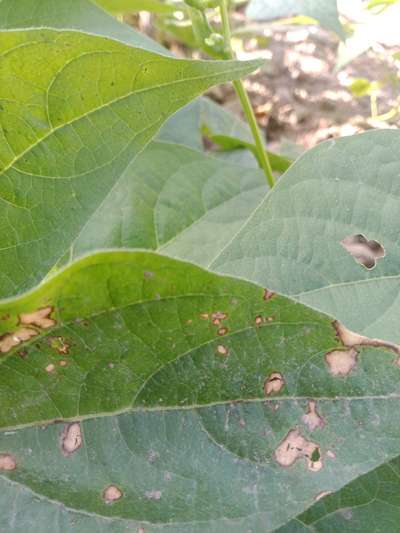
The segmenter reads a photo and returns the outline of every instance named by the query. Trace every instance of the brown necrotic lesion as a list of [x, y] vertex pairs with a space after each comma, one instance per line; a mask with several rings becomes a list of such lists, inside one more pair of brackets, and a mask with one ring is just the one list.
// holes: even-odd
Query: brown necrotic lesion
[[0, 354], [5, 354], [15, 347], [25, 342], [38, 335], [41, 330], [50, 328], [56, 324], [56, 322], [51, 316], [54, 307], [48, 306], [29, 313], [21, 313], [18, 317], [18, 327], [15, 331], [6, 333], [0, 337]]

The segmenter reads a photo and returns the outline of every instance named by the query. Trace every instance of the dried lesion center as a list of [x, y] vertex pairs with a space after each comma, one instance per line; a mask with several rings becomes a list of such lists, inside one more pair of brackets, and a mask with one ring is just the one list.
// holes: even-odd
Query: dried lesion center
[[52, 306], [48, 306], [29, 313], [21, 313], [18, 317], [18, 327], [15, 331], [6, 333], [0, 337], [0, 353], [4, 354], [23, 343], [40, 334], [41, 330], [47, 329], [54, 326], [56, 324], [56, 320], [51, 317], [54, 310]]

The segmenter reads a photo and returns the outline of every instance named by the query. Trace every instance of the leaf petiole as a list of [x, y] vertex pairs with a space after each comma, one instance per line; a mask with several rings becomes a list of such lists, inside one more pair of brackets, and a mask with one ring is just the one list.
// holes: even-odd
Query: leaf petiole
[[[275, 183], [275, 179], [272, 172], [272, 168], [262, 140], [261, 134], [257, 122], [249, 97], [242, 80], [235, 80], [233, 84], [240, 101], [254, 139], [259, 163], [265, 174], [270, 187], [273, 187]], [[227, 0], [220, 0], [220, 9], [222, 28], [227, 55], [229, 58], [234, 59], [234, 56], [231, 45], [231, 33]]]

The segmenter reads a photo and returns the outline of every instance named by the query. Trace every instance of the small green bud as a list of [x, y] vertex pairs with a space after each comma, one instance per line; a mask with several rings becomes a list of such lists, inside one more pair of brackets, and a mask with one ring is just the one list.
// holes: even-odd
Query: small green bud
[[224, 39], [222, 35], [218, 33], [212, 33], [204, 39], [205, 44], [208, 46], [213, 47], [221, 45], [224, 43]]

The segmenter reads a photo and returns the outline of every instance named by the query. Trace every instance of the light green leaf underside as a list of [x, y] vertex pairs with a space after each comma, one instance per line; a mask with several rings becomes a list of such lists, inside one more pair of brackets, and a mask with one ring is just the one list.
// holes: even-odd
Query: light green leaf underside
[[367, 531], [381, 531], [387, 533], [397, 533], [400, 516], [400, 456], [397, 457], [353, 481], [334, 494], [327, 496], [293, 521], [277, 530], [277, 533], [296, 533], [338, 531], [342, 531], [350, 533], [363, 533]]
[[42, 278], [59, 261], [82, 230], [91, 214], [97, 211], [133, 160], [157, 132], [168, 117], [211, 85], [244, 75], [258, 66], [258, 62], [195, 61], [170, 59], [141, 49], [133, 49], [115, 41], [74, 32], [61, 32], [50, 30], [8, 31], [0, 35], [0, 43], [3, 53], [1, 61], [0, 120], [2, 128], [0, 140], [0, 166], [1, 170], [0, 201], [1, 256], [0, 295], [5, 296], [30, 286]]
[[[399, 290], [400, 284], [400, 248], [398, 228], [400, 224], [400, 183], [398, 178], [400, 171], [400, 132], [393, 130], [377, 130], [360, 135], [324, 142], [301, 157], [287, 172], [223, 253], [210, 267], [215, 270], [246, 278], [292, 296], [304, 303], [336, 317], [352, 329], [374, 337], [383, 338], [396, 342], [400, 341], [398, 323], [400, 308]], [[340, 243], [346, 236], [362, 234], [381, 243], [385, 247], [386, 256], [378, 261], [374, 269], [368, 270], [356, 262]]]
[[73, 5], [70, 0], [1, 0], [0, 5], [0, 30], [48, 27], [56, 29], [72, 29], [108, 37], [123, 42], [128, 45], [144, 48], [155, 52], [167, 54], [166, 49], [145, 35], [138, 32], [128, 25], [119, 22], [88, 0], [73, 0]]
[[341, 37], [345, 35], [339, 19], [337, 7], [337, 0], [251, 0], [248, 6], [246, 13], [249, 18], [257, 20], [268, 20], [276, 18], [282, 18], [298, 14], [311, 17], [319, 21], [322, 26], [335, 32]]
[[263, 173], [259, 170], [247, 170], [187, 148], [162, 142], [153, 142], [126, 171], [119, 182], [96, 213], [89, 217], [84, 229], [74, 242], [66, 259], [70, 260], [97, 249], [112, 248], [142, 248], [151, 249], [205, 266], [209, 265], [217, 254], [240, 228], [259, 204], [267, 189]]
[[[400, 423], [398, 409], [391, 408], [392, 400], [372, 400], [361, 402], [339, 400], [318, 402], [327, 424], [322, 430], [317, 430], [311, 437], [320, 443], [325, 465], [319, 472], [309, 472], [302, 461], [286, 469], [278, 466], [271, 454], [290, 428], [299, 424], [305, 408], [305, 402], [285, 402], [215, 406], [193, 410], [142, 412], [93, 419], [81, 423], [83, 444], [71, 457], [64, 457], [60, 450], [60, 439], [64, 424], [18, 430], [0, 434], [0, 451], [14, 455], [18, 467], [1, 478], [0, 528], [20, 532], [29, 522], [29, 532], [76, 532], [138, 530], [142, 526], [146, 533], [159, 531], [192, 533], [209, 532], [264, 533], [275, 530], [312, 505], [321, 491], [336, 491], [359, 476], [392, 458], [396, 454]], [[378, 523], [380, 514], [371, 522], [362, 516], [364, 509], [356, 507], [353, 511], [354, 520], [347, 525], [337, 508], [367, 503], [375, 497], [379, 501], [371, 510], [385, 512], [380, 523], [390, 525], [398, 512], [389, 505], [397, 501], [398, 478], [382, 466], [376, 486], [390, 503], [379, 505], [380, 494], [372, 493], [371, 483], [362, 478], [333, 497], [323, 500], [301, 519], [313, 525], [315, 518], [322, 517], [320, 529], [317, 522], [313, 531], [330, 531], [329, 525], [341, 526], [346, 531], [362, 531], [356, 528], [358, 514], [367, 528]], [[111, 483], [123, 491], [123, 497], [110, 505], [103, 502], [102, 493]], [[336, 458], [324, 457], [328, 449], [335, 452]], [[373, 426], [359, 423], [372, 416]], [[389, 482], [387, 486], [381, 485], [380, 480]], [[285, 527], [284, 532], [297, 530]]]

